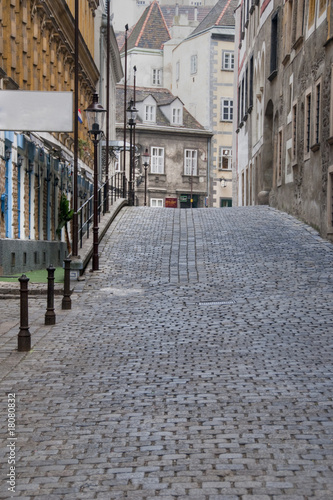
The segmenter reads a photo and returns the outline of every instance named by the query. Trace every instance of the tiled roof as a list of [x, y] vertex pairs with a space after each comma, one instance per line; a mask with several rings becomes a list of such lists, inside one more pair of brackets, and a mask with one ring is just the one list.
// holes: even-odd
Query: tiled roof
[[238, 0], [219, 0], [206, 17], [192, 33], [190, 36], [199, 33], [215, 26], [235, 26], [234, 10], [237, 8]]
[[[160, 7], [157, 1], [154, 0], [145, 10], [141, 17], [134, 27], [132, 31], [129, 35], [127, 45], [129, 50], [135, 47], [150, 49], [162, 49], [164, 43], [171, 39], [171, 37]], [[124, 45], [121, 50], [124, 51]]]
[[[173, 127], [159, 108], [159, 106], [172, 103], [177, 98], [169, 90], [161, 88], [158, 89], [154, 88], [138, 87], [136, 90], [136, 102], [140, 102], [150, 96], [150, 95], [154, 97], [157, 103], [156, 118], [156, 126], [169, 126]], [[117, 85], [116, 90], [116, 119], [117, 123], [123, 123], [124, 117], [124, 85]], [[187, 128], [197, 130], [206, 130], [184, 107], [183, 110], [183, 126], [176, 125], [179, 128]], [[127, 101], [129, 102], [133, 95], [134, 91], [133, 87], [127, 87]]]

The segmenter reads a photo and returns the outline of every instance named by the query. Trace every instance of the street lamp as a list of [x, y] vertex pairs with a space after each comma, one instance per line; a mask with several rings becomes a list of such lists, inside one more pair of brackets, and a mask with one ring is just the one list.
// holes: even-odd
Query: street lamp
[[133, 129], [135, 128], [136, 122], [137, 110], [135, 107], [133, 99], [131, 99], [128, 107], [126, 111], [128, 124], [130, 128], [130, 161], [129, 184], [129, 203], [132, 207], [134, 204], [134, 154], [133, 135]]
[[98, 94], [94, 93], [92, 102], [86, 110], [85, 109], [88, 125], [88, 134], [94, 145], [94, 198], [93, 196], [94, 204], [93, 229], [93, 250], [92, 271], [97, 271], [99, 268], [98, 243], [98, 166], [97, 162], [98, 154], [98, 144], [103, 135], [103, 125], [106, 112], [102, 105], [98, 103]]
[[147, 170], [149, 166], [150, 159], [150, 155], [149, 154], [148, 149], [146, 149], [142, 156], [143, 160], [143, 164], [145, 171], [145, 179], [144, 198], [144, 206], [148, 205], [147, 204]]

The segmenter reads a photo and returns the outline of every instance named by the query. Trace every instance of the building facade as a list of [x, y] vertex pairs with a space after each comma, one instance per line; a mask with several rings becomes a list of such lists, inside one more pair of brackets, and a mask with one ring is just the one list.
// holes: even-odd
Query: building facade
[[232, 205], [232, 132], [234, 91], [233, 87], [234, 55], [234, 35], [235, 31], [233, 14], [237, 4], [234, 0], [220, 0], [194, 31], [173, 49], [172, 58], [173, 64], [172, 91], [182, 99], [189, 111], [205, 128], [213, 133], [212, 144], [209, 162], [209, 173], [210, 179], [208, 204], [212, 207], [224, 207]]
[[292, 1], [270, 0], [260, 1], [242, 0], [238, 5], [236, 19], [236, 37], [238, 48], [236, 56], [235, 91], [237, 98], [234, 127], [234, 200], [239, 205], [267, 204], [292, 214], [316, 228], [324, 237], [333, 238], [332, 211], [332, 177], [333, 173], [332, 128], [332, 66], [333, 62], [332, 23], [332, 2], [324, 0], [304, 0]]
[[[71, 202], [73, 190], [73, 166], [74, 138], [71, 132], [57, 133], [14, 130], [6, 131], [6, 123], [0, 123], [0, 188], [1, 200], [0, 223], [0, 271], [9, 273], [43, 267], [51, 261], [55, 265], [60, 265], [67, 252], [63, 233], [60, 242], [57, 235], [59, 203], [63, 192]], [[27, 91], [63, 91], [74, 92], [74, 35], [75, 31], [74, 0], [3, 0], [0, 5], [0, 90]], [[87, 0], [80, 3], [79, 16], [80, 35], [79, 40], [79, 82], [78, 101], [81, 112], [89, 106], [100, 79], [101, 60], [104, 56], [105, 35], [100, 31], [105, 10], [104, 2]], [[93, 162], [91, 142], [88, 138], [86, 122], [84, 118], [79, 125], [78, 193], [80, 204], [92, 194]], [[122, 73], [118, 48], [113, 34], [112, 84], [121, 79]], [[115, 121], [113, 117], [113, 133], [115, 137]], [[96, 37], [103, 40], [96, 44]]]
[[[135, 89], [135, 105], [138, 113], [133, 141], [135, 145], [135, 204], [141, 206], [184, 208], [202, 208], [206, 206], [208, 190], [208, 152], [210, 148], [211, 133], [201, 126], [186, 109], [181, 100], [166, 89], [145, 88], [139, 87]], [[117, 131], [119, 142], [123, 140], [124, 126], [123, 101], [124, 97], [124, 86], [117, 86], [117, 101], [118, 105], [117, 114]], [[119, 170], [123, 170], [123, 156], [119, 151]], [[149, 167], [145, 170], [145, 156], [148, 152], [150, 158]], [[128, 90], [129, 97], [134, 98], [134, 90], [131, 86]], [[128, 179], [129, 158], [125, 161]], [[127, 136], [127, 141], [131, 140], [129, 130]]]

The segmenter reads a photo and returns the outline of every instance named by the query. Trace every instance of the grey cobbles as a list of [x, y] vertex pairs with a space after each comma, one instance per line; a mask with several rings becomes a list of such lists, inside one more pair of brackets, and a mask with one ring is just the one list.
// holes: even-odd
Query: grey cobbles
[[[33, 350], [27, 354], [15, 351], [18, 331], [18, 300], [1, 301], [1, 352], [2, 428], [6, 429], [6, 393], [16, 393], [16, 497], [27, 499], [118, 499], [283, 500], [333, 499], [333, 403], [332, 398], [333, 350], [333, 246], [306, 225], [287, 215], [267, 207], [184, 210], [142, 208], [124, 208], [112, 224], [100, 246], [100, 273], [86, 273], [86, 282], [73, 293], [72, 311], [59, 311], [60, 299], [56, 299], [57, 324], [51, 327], [44, 326], [45, 299], [38, 297], [31, 300], [31, 327]], [[3, 434], [1, 459], [6, 473], [8, 435]], [[0, 498], [9, 498], [3, 481]]]

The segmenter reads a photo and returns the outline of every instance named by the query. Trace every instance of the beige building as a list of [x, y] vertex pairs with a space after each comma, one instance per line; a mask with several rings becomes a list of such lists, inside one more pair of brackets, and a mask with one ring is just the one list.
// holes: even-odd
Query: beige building
[[267, 204], [295, 215], [320, 231], [323, 236], [333, 238], [332, 208], [333, 142], [332, 66], [333, 62], [333, 45], [332, 2], [324, 0], [300, 0], [296, 2], [277, 0], [243, 1], [238, 3], [236, 31], [238, 50], [236, 56], [235, 91], [237, 98], [237, 112], [235, 112], [233, 165], [234, 169], [235, 202], [239, 205]]
[[[74, 140], [72, 132], [44, 132], [7, 130], [3, 122], [0, 126], [0, 190], [1, 200], [0, 223], [0, 270], [7, 273], [43, 267], [52, 260], [54, 265], [61, 264], [66, 251], [65, 243], [59, 241], [56, 234], [60, 196], [65, 193], [71, 203], [73, 190], [73, 162]], [[74, 36], [75, 32], [74, 1], [50, 0], [3, 0], [0, 4], [0, 90], [53, 91], [63, 91], [74, 92]], [[83, 122], [79, 124], [79, 141], [78, 178], [79, 204], [91, 195], [93, 162], [91, 142], [88, 137], [84, 111], [92, 101], [92, 94], [99, 91], [105, 107], [105, 30], [102, 23], [105, 18], [105, 2], [100, 1], [82, 0], [79, 4], [79, 62], [80, 66], [78, 100]], [[115, 36], [112, 30], [111, 57], [111, 96], [115, 91], [115, 84], [123, 75]], [[110, 125], [115, 139], [115, 110], [111, 114]], [[15, 245], [16, 251], [8, 251], [9, 246]]]

